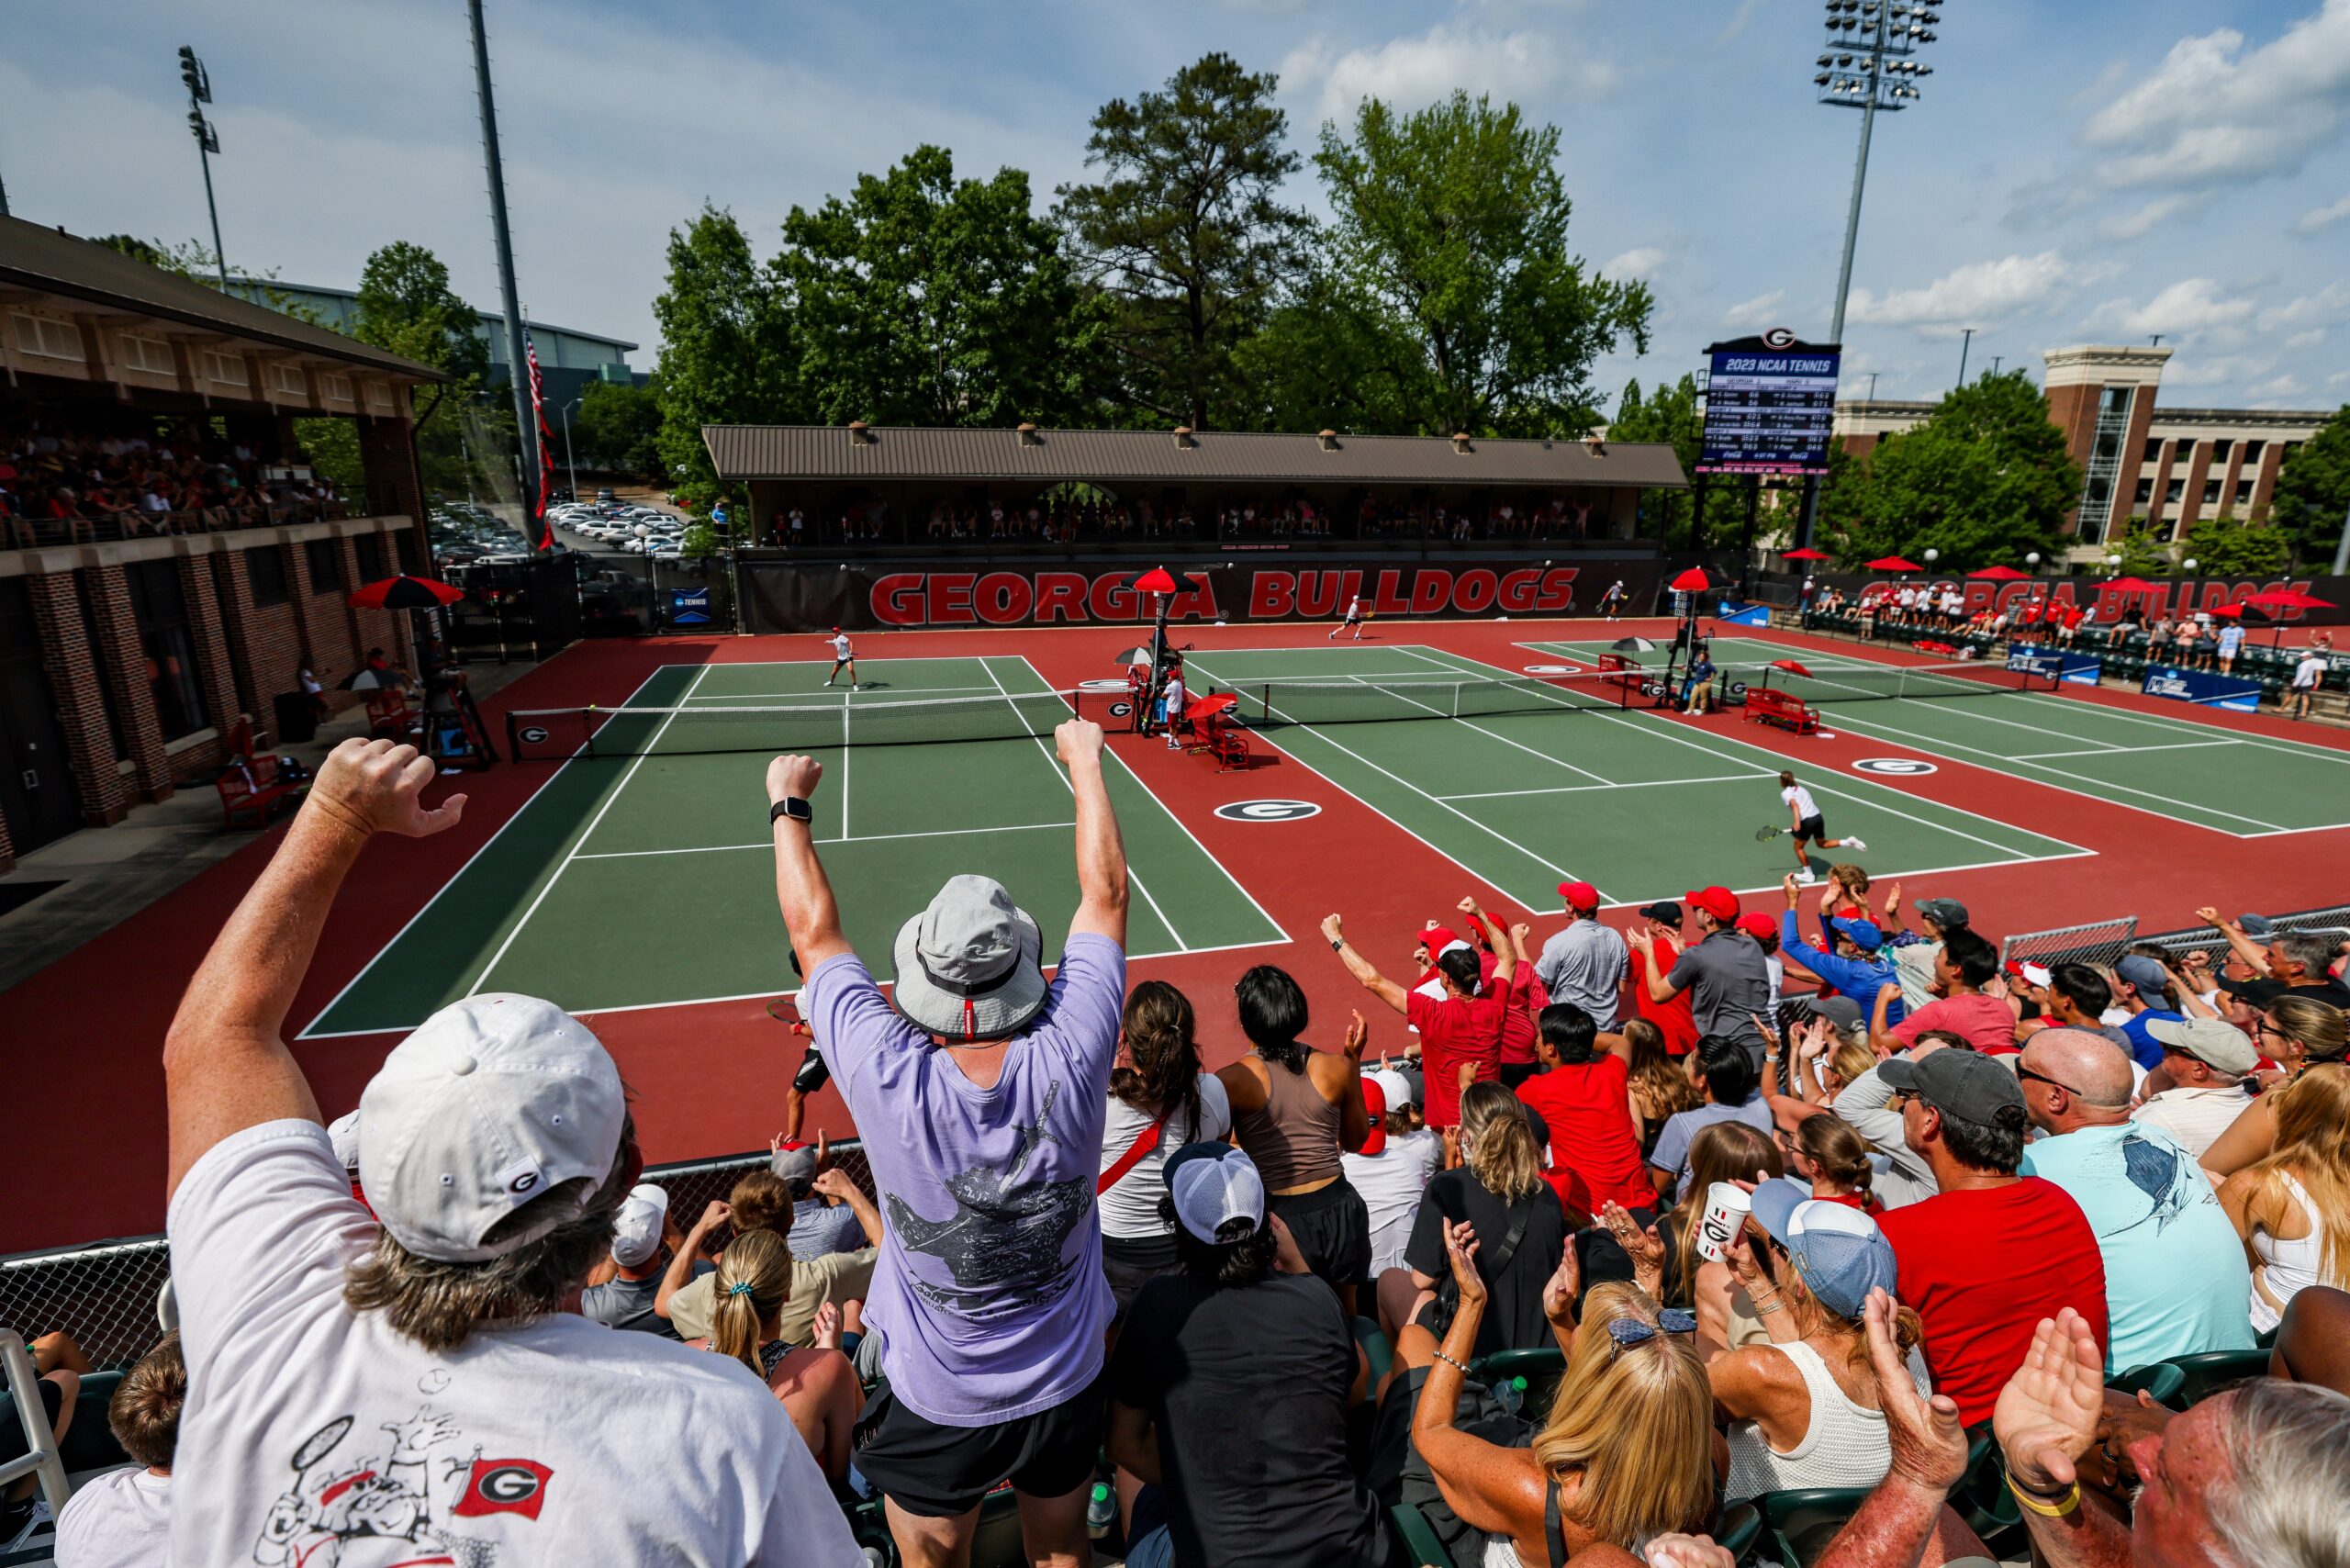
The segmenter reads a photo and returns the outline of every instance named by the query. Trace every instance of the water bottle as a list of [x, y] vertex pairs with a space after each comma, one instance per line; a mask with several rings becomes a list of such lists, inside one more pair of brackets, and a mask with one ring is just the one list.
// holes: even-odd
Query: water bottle
[[1117, 1502], [1112, 1488], [1106, 1483], [1096, 1483], [1092, 1489], [1087, 1512], [1087, 1525], [1090, 1537], [1096, 1541], [1104, 1539], [1110, 1532], [1117, 1518]]
[[1513, 1376], [1494, 1385], [1494, 1393], [1506, 1414], [1514, 1417], [1519, 1413], [1528, 1386], [1527, 1379], [1522, 1376]]

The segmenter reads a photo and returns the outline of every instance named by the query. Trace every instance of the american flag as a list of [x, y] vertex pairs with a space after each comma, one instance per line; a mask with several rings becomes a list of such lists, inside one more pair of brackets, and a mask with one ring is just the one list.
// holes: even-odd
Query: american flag
[[532, 405], [539, 434], [537, 445], [541, 460], [540, 481], [536, 488], [534, 516], [543, 523], [543, 534], [539, 546], [542, 550], [554, 547], [552, 523], [546, 520], [547, 500], [554, 476], [552, 454], [553, 435], [544, 416], [543, 375], [533, 339], [525, 327], [525, 346]]

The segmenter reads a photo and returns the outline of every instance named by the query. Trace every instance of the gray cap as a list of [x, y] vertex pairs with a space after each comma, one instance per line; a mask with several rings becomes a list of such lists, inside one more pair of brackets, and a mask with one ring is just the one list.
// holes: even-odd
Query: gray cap
[[2257, 1067], [2260, 1056], [2251, 1038], [2234, 1026], [2218, 1019], [2193, 1017], [2176, 1022], [2156, 1019], [2147, 1025], [2147, 1033], [2158, 1042], [2199, 1059], [2219, 1071], [2242, 1077]]
[[1932, 921], [1945, 930], [1969, 925], [1969, 915], [1965, 907], [1956, 900], [1944, 898], [1935, 898], [1919, 901], [1915, 907], [1920, 917]]
[[2240, 917], [2238, 924], [2246, 936], [2258, 940], [2266, 940], [2276, 934], [2275, 924], [2266, 917], [2259, 914], [2247, 913]]
[[1801, 998], [1811, 1013], [1826, 1019], [1839, 1030], [1848, 1032], [1861, 1027], [1865, 1020], [1863, 1011], [1853, 999], [1844, 995], [1823, 996], [1815, 995]]
[[1879, 1065], [1880, 1081], [1897, 1092], [1911, 1094], [1938, 1111], [1984, 1127], [1998, 1124], [1999, 1110], [2012, 1106], [2020, 1128], [2027, 1113], [2017, 1075], [1997, 1060], [1972, 1050], [1945, 1047], [1919, 1059], [1897, 1056]]
[[2162, 965], [2144, 956], [2130, 953], [2115, 962], [2115, 973], [2140, 993], [2142, 998], [2150, 996], [2157, 1000], [2161, 999], [2168, 983], [2168, 978]]
[[899, 1012], [923, 1030], [952, 1039], [984, 1040], [1013, 1036], [1032, 1022], [1046, 1005], [1049, 990], [1040, 969], [1041, 932], [1034, 917], [1014, 904], [1007, 889], [992, 879], [966, 873], [950, 879], [923, 912], [904, 923], [894, 943], [895, 976], [892, 1001]]

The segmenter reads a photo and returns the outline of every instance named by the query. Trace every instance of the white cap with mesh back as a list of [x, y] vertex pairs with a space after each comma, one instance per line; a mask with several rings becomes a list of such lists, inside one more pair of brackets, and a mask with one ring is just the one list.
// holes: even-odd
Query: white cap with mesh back
[[1197, 1240], [1213, 1245], [1224, 1239], [1218, 1230], [1235, 1219], [1248, 1219], [1251, 1235], [1265, 1222], [1266, 1194], [1259, 1172], [1248, 1154], [1228, 1144], [1203, 1141], [1186, 1146], [1166, 1159], [1162, 1172], [1174, 1204], [1178, 1224]]
[[614, 1262], [625, 1268], [638, 1268], [657, 1254], [661, 1247], [669, 1204], [666, 1189], [651, 1183], [640, 1183], [631, 1190], [614, 1218], [614, 1230], [610, 1249]]
[[441, 1261], [486, 1261], [537, 1238], [581, 1213], [580, 1203], [540, 1203], [531, 1223], [488, 1241], [489, 1234], [517, 1210], [565, 1182], [586, 1180], [591, 1192], [609, 1177], [620, 1151], [626, 1114], [624, 1087], [608, 1053], [587, 1026], [547, 1002], [510, 993], [484, 993], [444, 1007], [394, 1047], [362, 1095], [361, 1183], [386, 1230], [409, 1252]]
[[354, 1109], [329, 1124], [327, 1130], [336, 1156], [346, 1170], [354, 1172], [359, 1169], [359, 1113]]

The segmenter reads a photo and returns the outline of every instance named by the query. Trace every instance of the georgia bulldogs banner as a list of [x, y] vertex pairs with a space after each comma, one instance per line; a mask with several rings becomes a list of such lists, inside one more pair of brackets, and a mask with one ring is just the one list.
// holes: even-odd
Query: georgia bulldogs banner
[[[1665, 565], [1653, 557], [1557, 563], [1466, 559], [1449, 565], [1338, 566], [1166, 563], [1182, 587], [1169, 612], [1172, 622], [1229, 622], [1336, 619], [1356, 595], [1376, 619], [1589, 613], [1614, 582], [1625, 584], [1628, 613], [1646, 612], [1657, 602]], [[740, 565], [748, 628], [756, 633], [795, 633], [840, 626], [850, 629], [1119, 623], [1147, 622], [1157, 612], [1153, 597], [1125, 586], [1144, 565], [1131, 561], [1012, 568], [890, 564], [811, 566], [776, 559], [746, 558]]]

